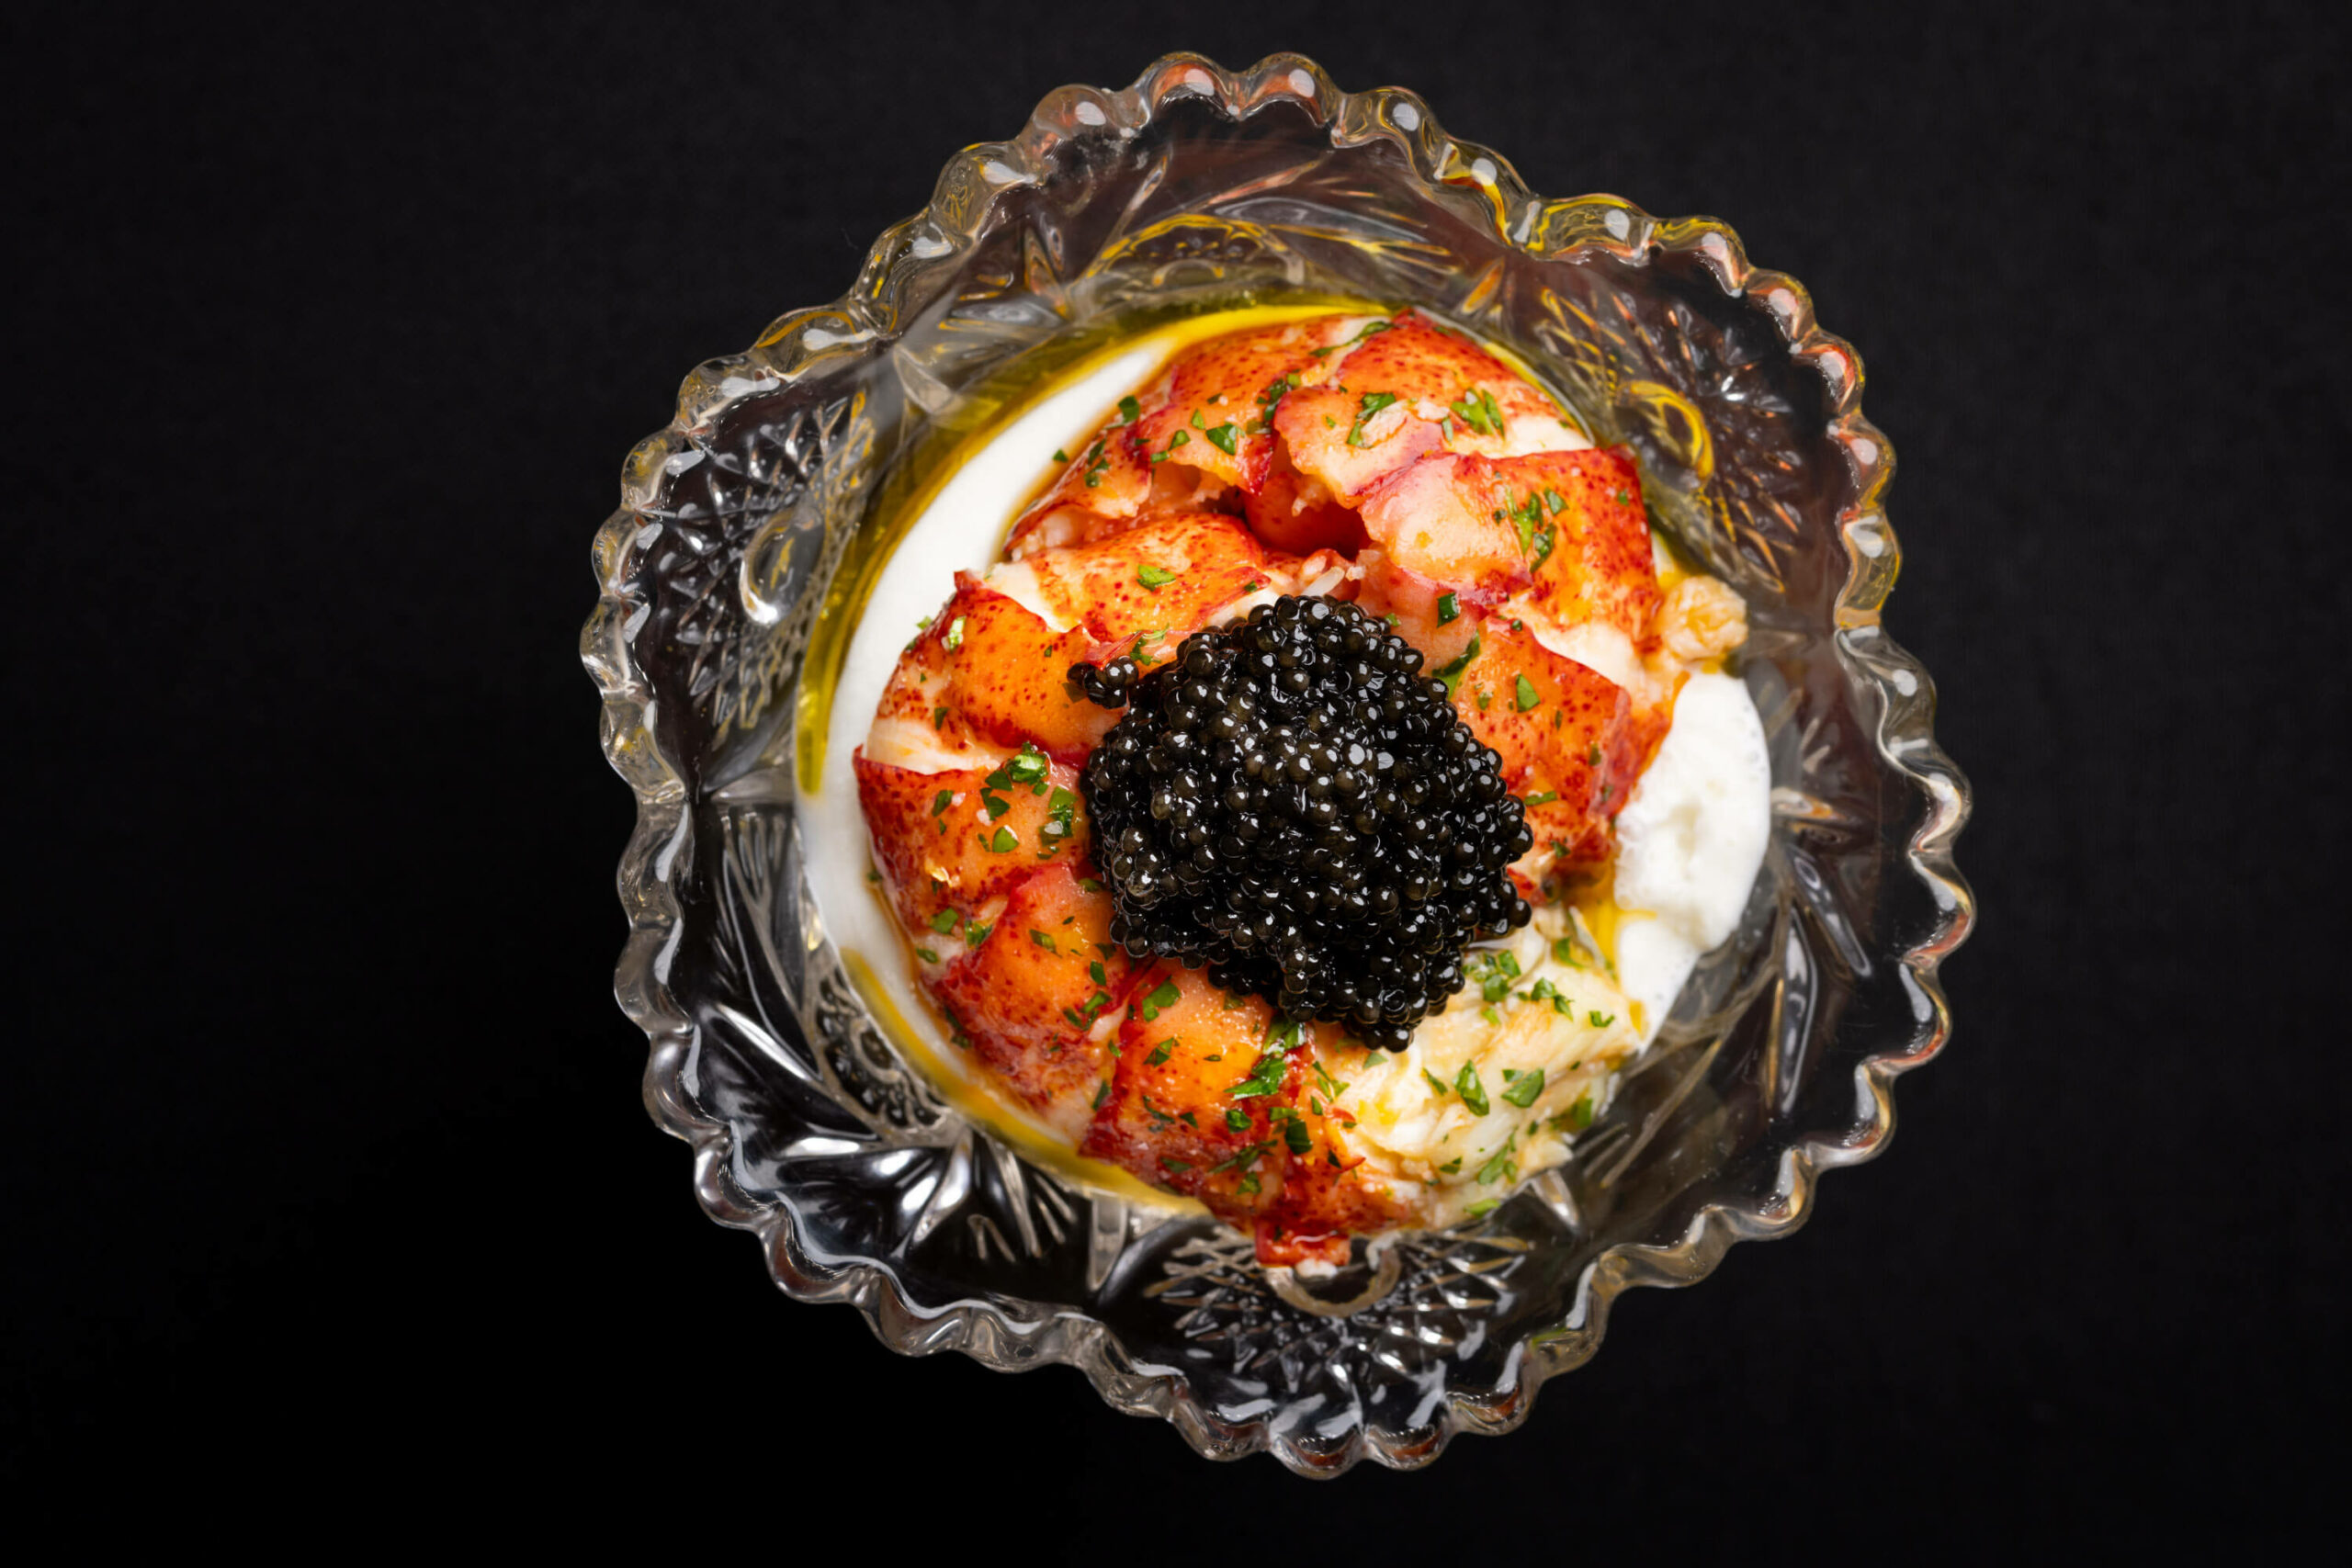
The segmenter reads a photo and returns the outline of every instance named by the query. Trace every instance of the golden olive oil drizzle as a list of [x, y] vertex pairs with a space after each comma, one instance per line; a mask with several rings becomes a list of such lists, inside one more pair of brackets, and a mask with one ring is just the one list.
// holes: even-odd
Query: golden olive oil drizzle
[[[1032, 1162], [1075, 1182], [1131, 1201], [1194, 1213], [1206, 1213], [1196, 1201], [1148, 1186], [1124, 1169], [1080, 1156], [1033, 1116], [1005, 1099], [958, 1061], [951, 1061], [904, 1015], [863, 955], [854, 950], [842, 953], [844, 966], [861, 997], [901, 1057], [914, 1066], [966, 1120], [981, 1123]], [[941, 1035], [946, 1034], [944, 1020], [933, 1013], [930, 1022]]]

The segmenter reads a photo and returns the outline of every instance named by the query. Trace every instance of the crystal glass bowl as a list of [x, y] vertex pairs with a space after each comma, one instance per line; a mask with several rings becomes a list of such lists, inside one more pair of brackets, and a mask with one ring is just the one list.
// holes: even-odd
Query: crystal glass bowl
[[[617, 881], [632, 930], [617, 969], [617, 998], [651, 1041], [643, 1092], [656, 1122], [694, 1145], [698, 1197], [716, 1221], [756, 1234], [778, 1284], [800, 1301], [851, 1303], [898, 1351], [961, 1350], [1000, 1370], [1070, 1362], [1119, 1410], [1166, 1417], [1204, 1455], [1270, 1451], [1301, 1473], [1427, 1463], [1456, 1431], [1502, 1432], [1523, 1419], [1541, 1383], [1594, 1354], [1619, 1292], [1699, 1280], [1734, 1241], [1787, 1235], [1807, 1218], [1819, 1172], [1874, 1156], [1893, 1131], [1892, 1080], [1940, 1050], [1951, 1023], [1935, 972], [1973, 919], [1950, 850], [1969, 809], [1965, 782], [1932, 741], [1929, 678], [1879, 626], [1899, 556], [1882, 507], [1894, 457], [1858, 409], [1862, 367], [1790, 277], [1751, 267], [1731, 231], [1708, 220], [1660, 220], [1613, 197], [1537, 197], [1498, 154], [1451, 139], [1410, 92], [1341, 93], [1312, 62], [1277, 55], [1241, 73], [1174, 54], [1118, 92], [1073, 85], [1046, 96], [1014, 139], [958, 153], [924, 211], [882, 234], [842, 299], [781, 316], [748, 353], [706, 364], [684, 382], [673, 423], [635, 449], [593, 558], [601, 593], [582, 651], [604, 694], [603, 744], [639, 804]], [[821, 647], [859, 608], [852, 546], [880, 525], [895, 486], [1001, 390], [1061, 363], [1070, 344], [1238, 302], [1317, 295], [1419, 303], [1518, 352], [1605, 442], [1634, 448], [1655, 520], [1752, 606], [1744, 674], [1771, 738], [1775, 834], [1741, 931], [1692, 977], [1660, 1039], [1565, 1167], [1470, 1225], [1407, 1238], [1317, 1286], [1253, 1265], [1248, 1240], [1203, 1216], [1169, 1215], [1043, 1169], [967, 1120], [891, 1047], [849, 978], [804, 876], [796, 753]]]

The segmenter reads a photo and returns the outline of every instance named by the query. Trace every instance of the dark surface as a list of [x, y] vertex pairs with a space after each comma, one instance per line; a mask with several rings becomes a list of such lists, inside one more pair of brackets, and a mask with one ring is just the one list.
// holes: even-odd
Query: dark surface
[[[1524, 6], [1400, 11], [1357, 4], [1126, 18], [1095, 6], [1009, 25], [786, 6], [509, 18], [124, 23], [87, 38], [16, 24], [18, 293], [8, 471], [18, 859], [8, 1147], [4, 1416], [10, 1469], [111, 1485], [90, 1524], [326, 1496], [370, 1529], [494, 1496], [537, 1525], [713, 1518], [787, 1546], [883, 1528], [1056, 1553], [1290, 1553], [1586, 1551], [1635, 1536], [1718, 1556], [2037, 1540], [2239, 1540], [2318, 1501], [2312, 1472], [2342, 1451], [2342, 996], [2346, 575], [2343, 32], [2320, 6], [1954, 11], [1929, 24], [1869, 9]], [[595, 751], [596, 701], [572, 651], [619, 463], [695, 361], [742, 346], [780, 310], [831, 299], [960, 143], [1009, 133], [1061, 81], [1120, 82], [1180, 44], [1238, 66], [1281, 47], [1313, 53], [1348, 87], [1401, 81], [1547, 193], [1610, 189], [1658, 212], [1721, 215], [1868, 359], [1867, 409], [1902, 454], [1891, 507], [1908, 560], [1888, 622], [1940, 680], [1940, 734], [1979, 790], [1961, 853], [1984, 921], [1947, 973], [1961, 1027], [1944, 1059], [1902, 1084], [1903, 1134], [1883, 1162], [1831, 1179], [1800, 1237], [1740, 1249], [1700, 1289], [1629, 1298], [1598, 1361], [1547, 1390], [1528, 1427], [1402, 1477], [1368, 1468], [1318, 1489], [1261, 1460], [1211, 1467], [1160, 1426], [1114, 1416], [1066, 1369], [1015, 1378], [884, 1352], [854, 1313], [780, 1300], [752, 1246], [695, 1211], [685, 1154], [638, 1106], [642, 1042], [606, 994], [623, 925], [610, 880], [631, 807]]]

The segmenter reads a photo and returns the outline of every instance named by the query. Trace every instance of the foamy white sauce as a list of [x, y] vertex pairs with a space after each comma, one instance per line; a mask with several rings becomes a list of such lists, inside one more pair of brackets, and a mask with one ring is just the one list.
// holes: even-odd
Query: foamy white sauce
[[1641, 913], [1618, 924], [1616, 960], [1620, 986], [1643, 1006], [1644, 1039], [1653, 1038], [1700, 957], [1726, 940], [1736, 926], [1760, 867], [1770, 829], [1770, 768], [1760, 718], [1744, 683], [1724, 674], [1692, 675], [1678, 695], [1671, 728], [1620, 815], [1615, 899], [1622, 909]]

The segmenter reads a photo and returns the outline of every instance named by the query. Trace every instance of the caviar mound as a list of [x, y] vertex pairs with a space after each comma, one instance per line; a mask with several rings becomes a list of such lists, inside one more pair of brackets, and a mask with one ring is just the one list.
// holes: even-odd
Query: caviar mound
[[1325, 597], [1286, 597], [1255, 607], [1243, 623], [1195, 633], [1146, 675], [1129, 660], [1071, 668], [1070, 687], [1102, 706], [1128, 708], [1087, 761], [1080, 781], [1095, 829], [1096, 860], [1114, 898], [1111, 938], [1132, 956], [1206, 964], [1218, 986], [1267, 998], [1291, 1019], [1329, 1021], [1367, 1043], [1401, 1050], [1417, 1022], [1464, 986], [1464, 949], [1528, 923], [1532, 912], [1504, 873], [1533, 842], [1521, 806], [1504, 786], [1498, 753], [1478, 742], [1455, 712], [1446, 682], [1420, 674], [1421, 654], [1356, 605]]

